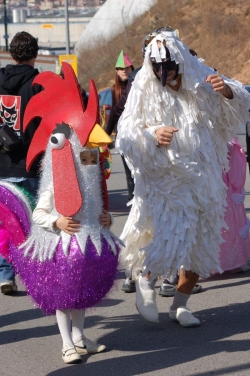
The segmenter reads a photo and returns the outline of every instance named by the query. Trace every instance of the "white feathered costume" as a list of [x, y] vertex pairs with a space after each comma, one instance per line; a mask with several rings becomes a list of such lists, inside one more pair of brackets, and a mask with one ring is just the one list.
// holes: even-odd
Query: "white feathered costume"
[[[118, 135], [116, 145], [124, 156], [134, 175], [135, 181], [135, 188], [133, 204], [121, 238], [127, 246], [122, 253], [122, 259], [128, 268], [133, 268], [134, 273], [138, 270], [150, 271], [157, 275], [165, 275], [175, 272], [183, 267], [194, 272], [203, 277], [208, 277], [213, 270], [221, 270], [218, 259], [219, 245], [222, 241], [221, 232], [224, 224], [224, 214], [226, 203], [226, 190], [222, 178], [222, 171], [228, 169], [227, 150], [227, 143], [235, 134], [238, 126], [249, 119], [250, 96], [239, 82], [222, 77], [232, 90], [234, 96], [231, 100], [214, 91], [210, 83], [205, 82], [207, 76], [215, 73], [213, 69], [204, 65], [203, 61], [191, 55], [188, 48], [178, 37], [175, 32], [163, 32], [152, 41], [147, 49], [143, 66], [136, 76], [127, 101], [125, 109], [118, 123]], [[181, 77], [181, 87], [177, 93], [167, 86], [163, 87], [153, 72], [150, 57], [164, 57], [165, 48], [158, 49], [157, 40], [165, 41], [171, 57], [178, 64]], [[158, 146], [155, 131], [164, 125], [176, 127], [179, 131], [174, 135], [170, 147]]]

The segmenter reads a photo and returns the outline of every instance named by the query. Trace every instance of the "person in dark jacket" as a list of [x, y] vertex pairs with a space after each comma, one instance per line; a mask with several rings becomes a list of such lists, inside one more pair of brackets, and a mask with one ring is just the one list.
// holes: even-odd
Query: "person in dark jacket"
[[[117, 123], [122, 112], [123, 111], [127, 96], [127, 87], [129, 83], [128, 78], [134, 70], [134, 67], [129, 57], [122, 50], [120, 53], [115, 66], [116, 70], [116, 76], [115, 83], [112, 88], [112, 106], [108, 122], [105, 128], [106, 134], [110, 135], [114, 132], [116, 132]], [[126, 176], [128, 192], [128, 201], [132, 200], [133, 196], [134, 186], [134, 181], [130, 171], [123, 156], [121, 155], [122, 160], [124, 167]], [[119, 102], [119, 116], [117, 113], [117, 106]], [[121, 106], [121, 98], [123, 98], [124, 103]]]
[[[131, 88], [136, 75], [141, 68], [141, 66], [137, 67], [139, 68], [133, 69], [133, 70], [128, 76], [127, 84], [126, 85], [125, 90], [122, 91], [119, 100], [115, 102], [117, 103], [112, 108], [107, 125], [106, 124], [105, 131], [110, 135], [111, 135], [114, 129], [117, 124], [120, 117], [125, 107], [126, 102]], [[142, 53], [144, 59], [144, 57], [147, 46], [150, 42], [158, 33], [162, 28], [160, 28], [146, 35], [143, 39], [142, 48]]]
[[[35, 62], [38, 52], [38, 44], [36, 39], [28, 33], [23, 31], [16, 34], [10, 44], [9, 52], [15, 63], [0, 69], [0, 134], [6, 129], [15, 138], [19, 139], [21, 145], [15, 149], [11, 151], [1, 141], [1, 135], [0, 138], [0, 180], [10, 182], [22, 187], [29, 193], [31, 197], [35, 198], [38, 186], [38, 174], [39, 162], [38, 160], [28, 173], [26, 170], [26, 158], [29, 146], [33, 136], [39, 124], [39, 121], [34, 121], [24, 134], [23, 123], [24, 111], [29, 101], [34, 95], [43, 89], [40, 85], [31, 86], [33, 80], [40, 71], [34, 68]], [[12, 265], [5, 260], [7, 259], [0, 257], [0, 288], [2, 293], [6, 294], [11, 293], [17, 290], [14, 271]]]
[[112, 106], [114, 107], [115, 105], [119, 100], [123, 92], [126, 88], [128, 81], [128, 77], [131, 72], [134, 71], [134, 67], [131, 60], [130, 59], [127, 54], [125, 54], [122, 49], [120, 53], [115, 66], [116, 70], [116, 75], [115, 82], [112, 88]]
[[[122, 91], [120, 97], [112, 107], [107, 125], [106, 124], [105, 130], [110, 136], [116, 128], [118, 121], [124, 110], [127, 99], [134, 80], [138, 72], [141, 68], [141, 66], [129, 73], [126, 85]], [[123, 155], [121, 155], [124, 167], [126, 177], [128, 192], [128, 197], [129, 201], [133, 199], [134, 185], [134, 180], [130, 170], [127, 164]], [[121, 290], [127, 293], [131, 293], [135, 292], [135, 282], [130, 275], [132, 274], [130, 270], [125, 271], [126, 278], [122, 286]], [[148, 43], [156, 36], [156, 31], [153, 32], [145, 36], [143, 40], [142, 51], [144, 57]]]
[[141, 65], [140, 67], [132, 71], [128, 76], [128, 78], [126, 86], [124, 90], [123, 90], [119, 99], [116, 103], [112, 108], [107, 125], [106, 124], [105, 130], [110, 136], [114, 130], [123, 111], [125, 106], [128, 95], [135, 77], [137, 73], [141, 68]]

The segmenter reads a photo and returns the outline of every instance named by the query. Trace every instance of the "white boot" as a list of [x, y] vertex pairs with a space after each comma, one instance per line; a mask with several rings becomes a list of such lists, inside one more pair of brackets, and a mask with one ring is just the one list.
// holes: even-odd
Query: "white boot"
[[186, 327], [193, 327], [200, 326], [201, 324], [200, 320], [194, 316], [192, 314], [190, 310], [190, 309], [185, 306], [180, 306], [182, 307], [177, 308], [177, 310], [172, 310], [171, 308], [173, 307], [170, 307], [169, 312], [169, 316], [171, 320], [179, 322], [181, 326]]
[[139, 313], [148, 321], [153, 322], [157, 322], [158, 320], [158, 312], [156, 304], [156, 293], [154, 287], [155, 281], [150, 283], [150, 281], [148, 281], [148, 287], [149, 288], [145, 289], [141, 285], [142, 279], [146, 277], [139, 276], [137, 280], [136, 281], [136, 307]]

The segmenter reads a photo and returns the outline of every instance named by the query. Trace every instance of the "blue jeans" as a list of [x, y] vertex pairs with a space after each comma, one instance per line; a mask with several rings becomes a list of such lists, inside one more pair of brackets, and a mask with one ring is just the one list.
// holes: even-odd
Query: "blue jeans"
[[[7, 280], [11, 280], [13, 281], [15, 279], [15, 275], [14, 270], [12, 265], [6, 261], [6, 259], [1, 256], [1, 249], [0, 252], [0, 283]], [[14, 183], [14, 181], [12, 184], [22, 187], [31, 195], [34, 200], [36, 200], [37, 196], [37, 192], [39, 184], [39, 178], [28, 178], [24, 180], [23, 181]]]
[[14, 271], [13, 266], [6, 261], [6, 258], [2, 257], [0, 253], [0, 283], [9, 280], [14, 281], [15, 277], [15, 275]]
[[27, 178], [21, 182], [13, 183], [14, 184], [25, 189], [32, 197], [34, 201], [35, 200], [37, 199], [37, 193], [39, 185], [39, 178], [37, 177], [33, 178]]

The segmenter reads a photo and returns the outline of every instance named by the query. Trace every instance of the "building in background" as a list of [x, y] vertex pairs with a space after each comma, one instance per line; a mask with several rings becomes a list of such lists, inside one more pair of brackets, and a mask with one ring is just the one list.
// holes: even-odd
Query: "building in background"
[[[59, 72], [59, 57], [56, 55], [44, 55], [38, 54], [38, 56], [35, 62], [35, 68], [37, 68], [40, 72], [47, 71], [51, 71], [55, 73]], [[10, 52], [0, 51], [0, 68], [4, 67], [8, 64], [13, 64], [14, 62], [11, 57], [9, 53]]]
[[[6, 0], [7, 28], [8, 41], [9, 43], [15, 34], [19, 31], [26, 31], [38, 38], [38, 42], [42, 49], [48, 50], [57, 54], [61, 53], [65, 47], [66, 34], [65, 27], [65, 0], [27, 0], [27, 2], [23, 0]], [[105, 1], [97, 0], [68, 0], [69, 29], [71, 49], [73, 49], [80, 36], [94, 15]], [[5, 50], [5, 32], [4, 1], [0, 0], [0, 46], [1, 50]]]

